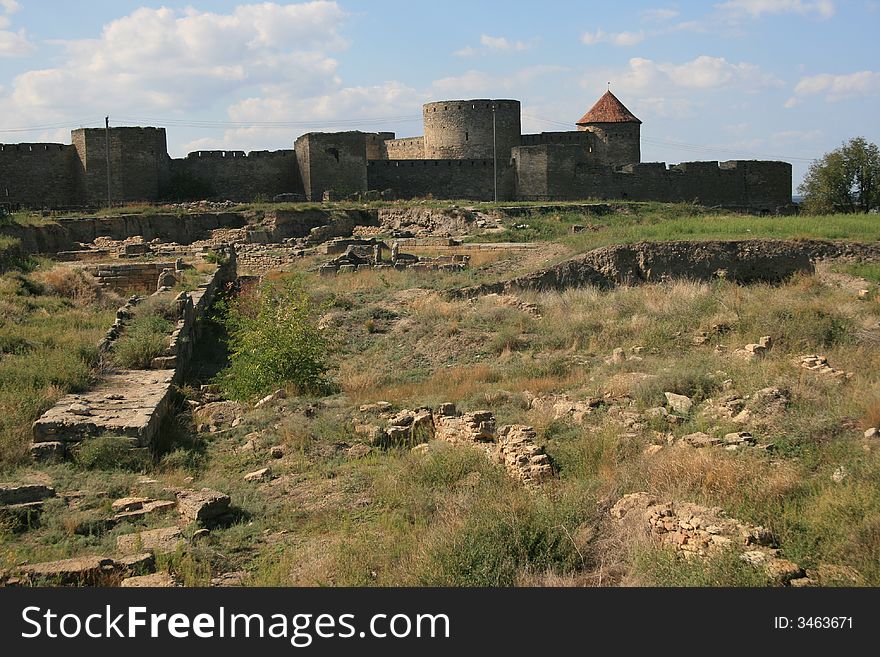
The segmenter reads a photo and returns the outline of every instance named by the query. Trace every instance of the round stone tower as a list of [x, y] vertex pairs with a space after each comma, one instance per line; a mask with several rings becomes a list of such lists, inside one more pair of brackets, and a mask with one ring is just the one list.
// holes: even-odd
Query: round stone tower
[[640, 129], [641, 121], [630, 112], [609, 90], [594, 105], [577, 123], [578, 130], [591, 132], [594, 136], [593, 154], [599, 162], [612, 165], [620, 165], [640, 162]]
[[493, 112], [494, 116], [494, 133], [498, 162], [508, 162], [512, 148], [520, 145], [521, 127], [520, 102], [515, 100], [500, 100], [477, 99], [473, 100], [451, 100], [428, 103], [423, 106], [425, 159], [491, 159], [493, 155]]

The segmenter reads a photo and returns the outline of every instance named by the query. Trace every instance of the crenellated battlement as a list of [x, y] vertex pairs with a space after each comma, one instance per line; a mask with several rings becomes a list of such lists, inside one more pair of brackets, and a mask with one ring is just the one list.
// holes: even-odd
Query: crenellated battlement
[[609, 91], [577, 122], [577, 130], [522, 134], [520, 101], [508, 99], [443, 100], [422, 105], [424, 136], [396, 138], [394, 132], [364, 132], [308, 133], [298, 138], [292, 149], [250, 151], [200, 148], [177, 160], [168, 157], [164, 127], [83, 128], [71, 132], [71, 145], [48, 143], [0, 144], [0, 203], [37, 207], [64, 207], [116, 203], [190, 197], [245, 201], [280, 196], [318, 201], [378, 190], [398, 198], [429, 196], [437, 198], [552, 200], [595, 198], [683, 201], [772, 211], [791, 202], [791, 167], [788, 163], [747, 160], [672, 163], [640, 163], [640, 121]]

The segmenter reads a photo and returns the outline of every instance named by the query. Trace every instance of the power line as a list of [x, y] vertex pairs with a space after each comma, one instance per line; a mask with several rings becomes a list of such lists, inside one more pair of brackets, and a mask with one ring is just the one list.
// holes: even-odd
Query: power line
[[97, 126], [103, 123], [103, 119], [94, 118], [96, 119], [86, 119], [75, 121], [52, 123], [27, 127], [7, 128], [0, 128], [0, 133], [34, 132], [55, 129], [68, 128], [91, 127]]
[[120, 121], [144, 122], [183, 127], [206, 128], [275, 128], [318, 127], [338, 126], [379, 125], [421, 120], [421, 116], [406, 115], [402, 116], [379, 117], [373, 118], [299, 121], [224, 121], [128, 116], [117, 116]]

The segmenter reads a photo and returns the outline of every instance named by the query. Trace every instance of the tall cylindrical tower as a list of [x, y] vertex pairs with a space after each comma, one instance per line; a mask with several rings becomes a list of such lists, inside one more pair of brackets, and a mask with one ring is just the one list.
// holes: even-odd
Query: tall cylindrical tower
[[494, 116], [494, 143], [499, 163], [505, 164], [509, 161], [511, 148], [520, 145], [521, 127], [520, 102], [515, 100], [474, 99], [470, 100], [451, 100], [428, 103], [423, 106], [425, 159], [493, 159], [493, 112]]

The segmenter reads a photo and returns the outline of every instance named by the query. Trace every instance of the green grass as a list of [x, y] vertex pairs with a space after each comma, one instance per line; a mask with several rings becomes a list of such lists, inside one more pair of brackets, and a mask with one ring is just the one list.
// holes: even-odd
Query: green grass
[[863, 263], [848, 263], [836, 265], [833, 269], [837, 272], [847, 274], [865, 279], [874, 283], [880, 283], [880, 263], [861, 262]]
[[174, 294], [167, 294], [159, 297], [153, 296], [135, 306], [134, 316], [125, 327], [122, 334], [113, 345], [111, 352], [112, 360], [117, 366], [127, 369], [148, 369], [153, 359], [163, 354], [168, 347], [170, 335], [174, 328], [175, 317], [173, 303]]
[[[472, 236], [469, 241], [519, 242], [552, 240], [562, 242], [579, 252], [611, 244], [645, 241], [772, 238], [781, 239], [841, 239], [870, 242], [880, 239], [880, 223], [873, 215], [853, 214], [779, 216], [757, 216], [742, 214], [712, 212], [696, 206], [681, 204], [634, 203], [622, 206], [626, 211], [607, 214], [594, 214], [579, 212], [562, 212], [504, 219], [506, 231], [488, 236]], [[571, 232], [574, 225], [586, 226], [587, 230], [577, 233]]]
[[113, 321], [117, 299], [77, 296], [71, 291], [66, 295], [51, 290], [40, 277], [54, 266], [44, 261], [33, 264], [38, 268], [33, 272], [14, 270], [0, 276], [0, 394], [0, 468], [24, 459], [30, 436], [31, 423], [65, 393], [86, 390], [93, 380], [93, 368], [97, 360], [96, 344]]

